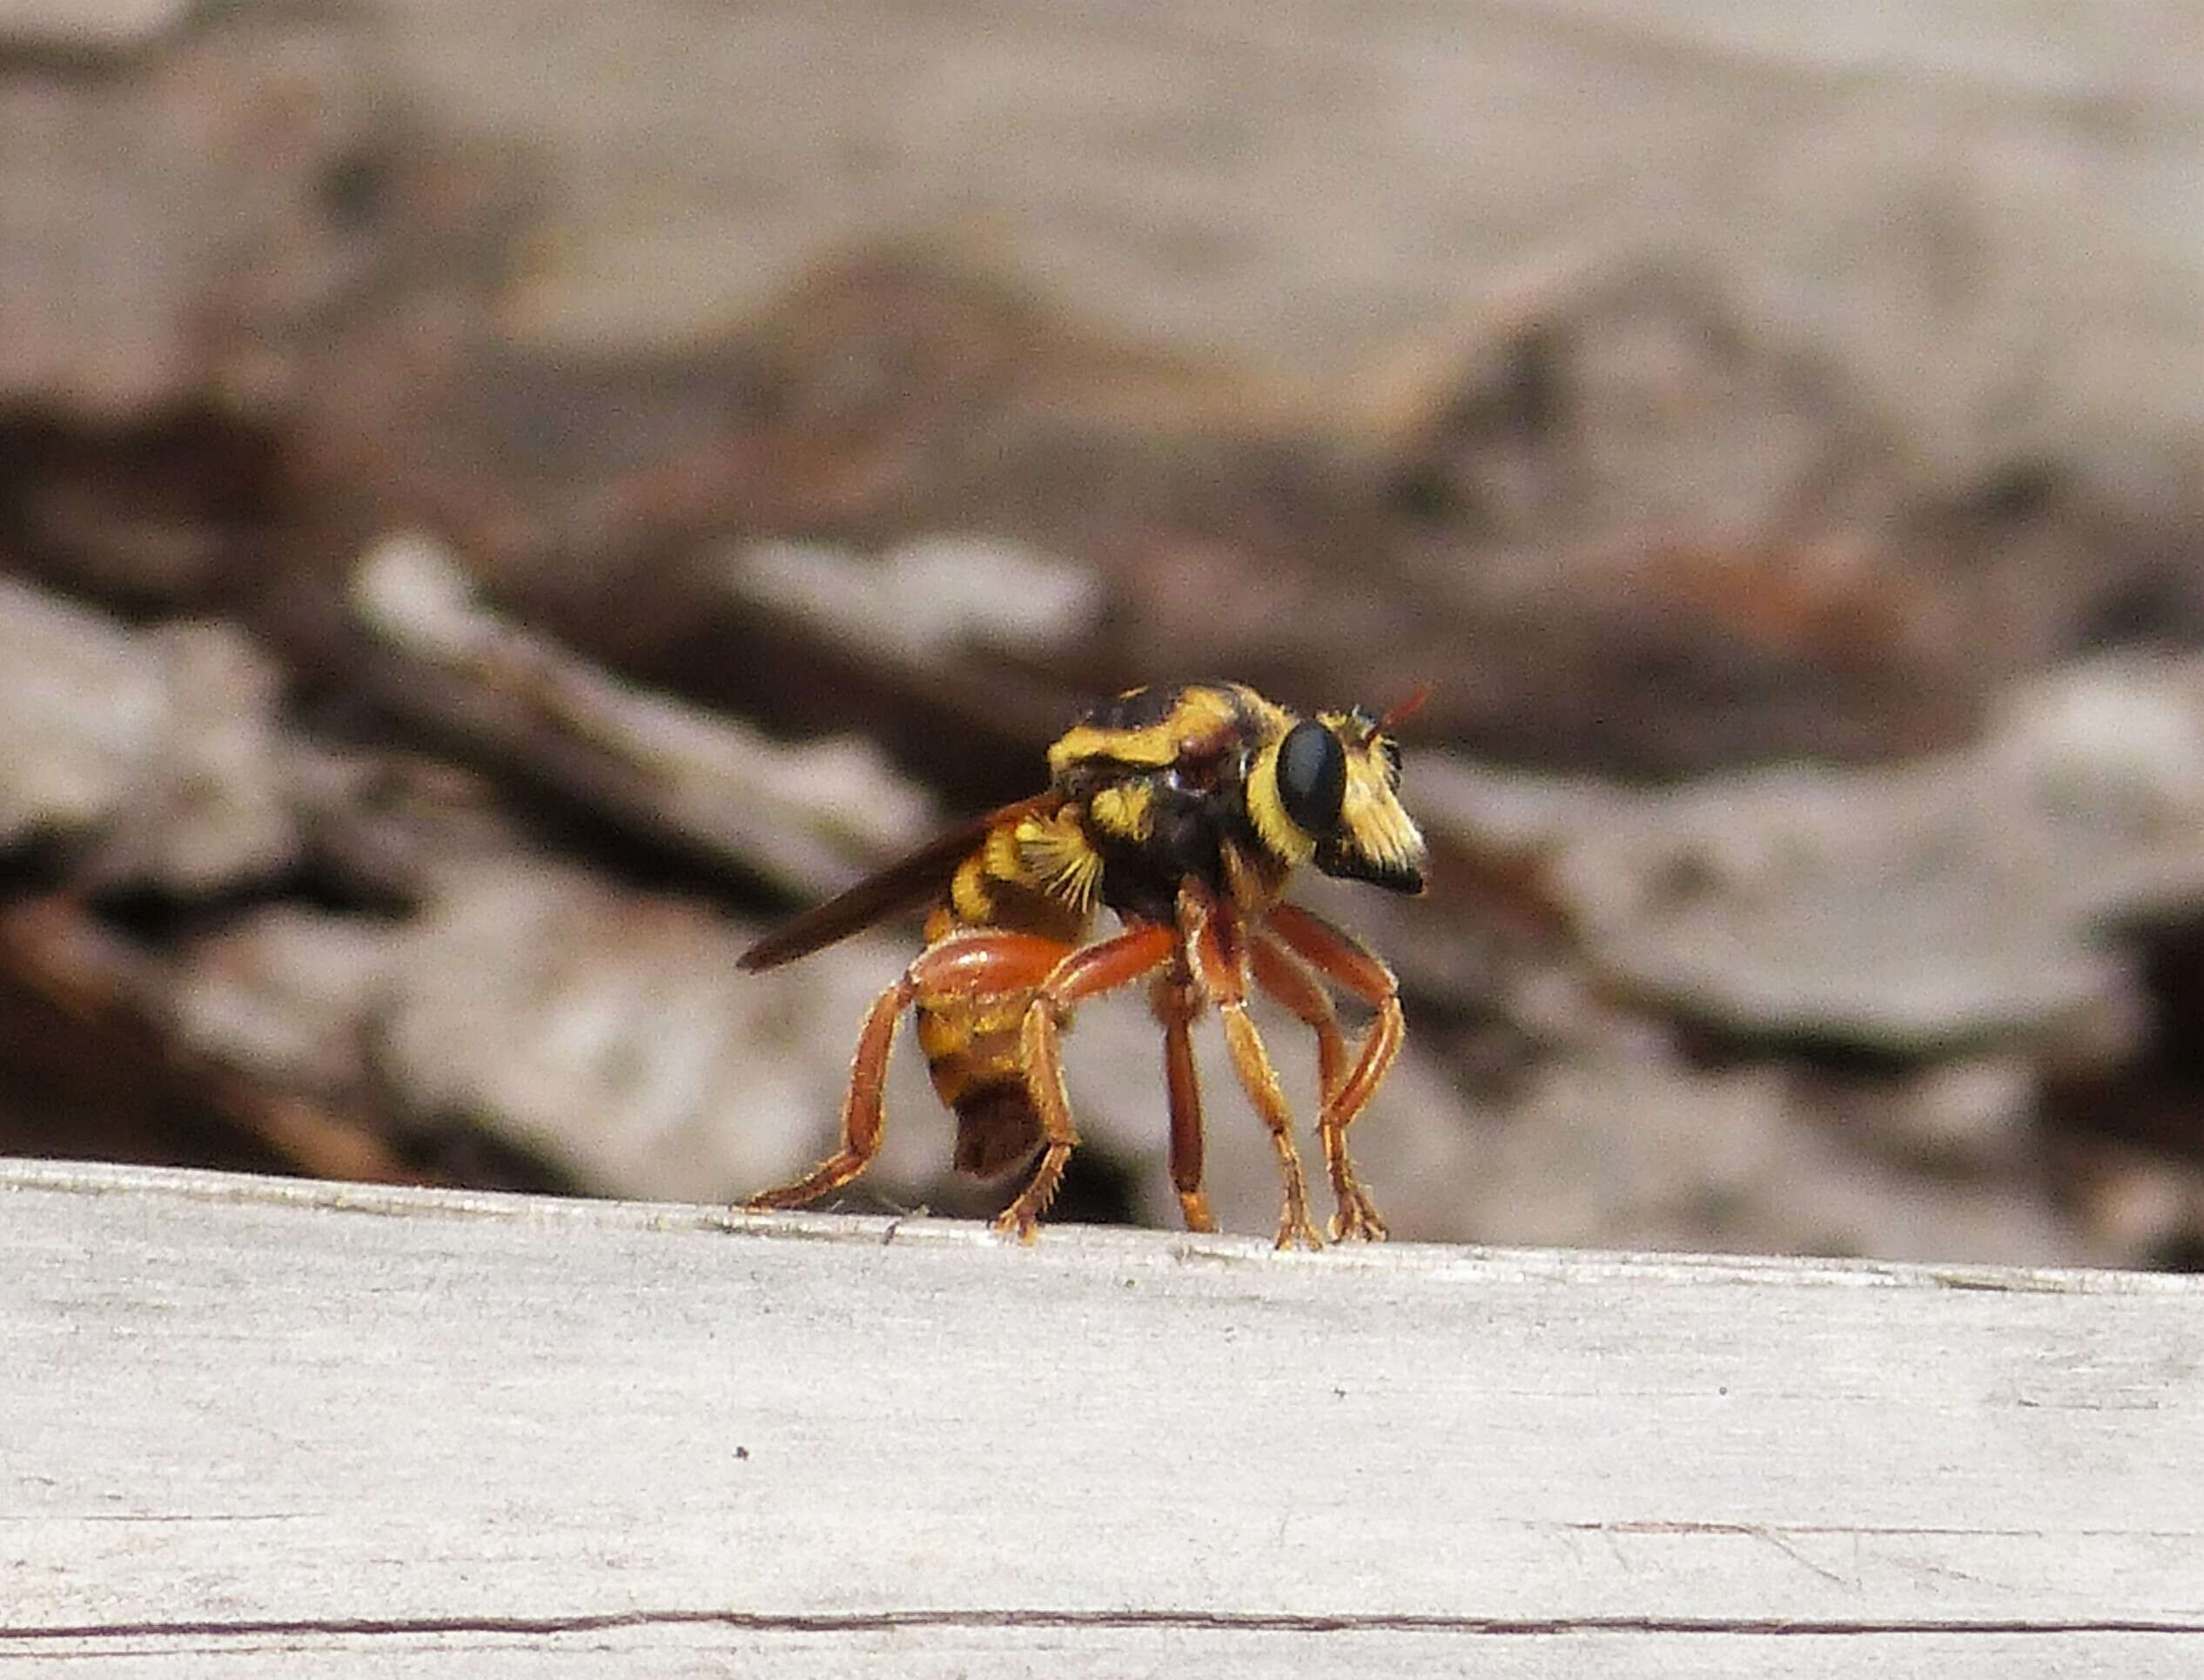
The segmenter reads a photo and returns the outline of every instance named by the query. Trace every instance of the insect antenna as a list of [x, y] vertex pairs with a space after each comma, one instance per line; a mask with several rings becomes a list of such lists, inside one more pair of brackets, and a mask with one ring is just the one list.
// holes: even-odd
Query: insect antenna
[[1427, 681], [1419, 684], [1409, 695], [1389, 709], [1378, 719], [1376, 727], [1380, 732], [1389, 732], [1398, 724], [1419, 711], [1435, 692], [1435, 683]]

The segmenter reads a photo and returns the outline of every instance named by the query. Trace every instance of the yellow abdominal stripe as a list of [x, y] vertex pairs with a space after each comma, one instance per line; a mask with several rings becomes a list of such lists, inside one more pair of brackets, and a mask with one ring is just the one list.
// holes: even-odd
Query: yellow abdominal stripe
[[988, 833], [984, 844], [985, 873], [998, 880], [1016, 882], [1025, 879], [1027, 874], [1020, 842], [1025, 824], [1020, 823], [1016, 830], [1007, 827], [996, 827]]
[[[917, 1023], [917, 1038], [930, 1063], [940, 1063], [964, 1052], [970, 1045], [971, 1037], [970, 1017], [966, 1011], [925, 1009], [919, 1010]], [[945, 1099], [952, 1101], [962, 1084], [962, 1079], [952, 1081], [952, 1089], [944, 1093]]]
[[951, 882], [951, 899], [958, 918], [968, 924], [984, 924], [991, 920], [993, 907], [991, 897], [986, 890], [987, 857], [984, 851], [971, 857], [959, 866]]

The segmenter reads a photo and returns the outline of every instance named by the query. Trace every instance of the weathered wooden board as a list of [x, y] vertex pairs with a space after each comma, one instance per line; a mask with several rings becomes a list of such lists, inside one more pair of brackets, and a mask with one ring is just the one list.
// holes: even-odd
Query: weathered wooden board
[[0, 1672], [80, 1657], [101, 1673], [295, 1672], [1250, 1673], [2178, 1675], [2204, 1671], [2204, 1282], [2167, 1277], [1414, 1247], [1280, 1255], [1250, 1240], [1057, 1228], [1025, 1251], [958, 1224], [831, 1218], [731, 1220], [710, 1209], [447, 1194], [18, 1161], [0, 1172]]

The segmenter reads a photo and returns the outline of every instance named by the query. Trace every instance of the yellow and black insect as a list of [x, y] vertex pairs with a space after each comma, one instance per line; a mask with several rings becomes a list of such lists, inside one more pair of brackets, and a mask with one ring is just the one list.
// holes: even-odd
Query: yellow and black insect
[[[1316, 1035], [1321, 1099], [1318, 1130], [1336, 1201], [1332, 1238], [1382, 1239], [1386, 1230], [1347, 1156], [1345, 1134], [1398, 1055], [1404, 1030], [1395, 978], [1382, 962], [1343, 931], [1281, 898], [1296, 865], [1412, 894], [1424, 890], [1425, 842], [1397, 798], [1401, 758], [1389, 729], [1421, 702], [1423, 690], [1381, 717], [1358, 709], [1301, 719], [1240, 683], [1134, 689], [1091, 713], [1050, 749], [1050, 789], [945, 835], [765, 937], [740, 958], [752, 971], [790, 962], [904, 909], [931, 902], [924, 952], [878, 998], [863, 1025], [841, 1119], [841, 1148], [803, 1179], [753, 1199], [756, 1210], [805, 1205], [850, 1181], [872, 1159], [882, 1138], [884, 1073], [901, 1016], [913, 1005], [936, 1091], [958, 1117], [957, 1166], [991, 1178], [1038, 1159], [996, 1228], [1031, 1240], [1077, 1142], [1061, 1067], [1058, 1038], [1078, 1003], [1146, 979], [1164, 1034], [1173, 1177], [1189, 1229], [1214, 1229], [1203, 1185], [1203, 1124], [1188, 1032], [1206, 1006], [1218, 1008], [1235, 1070], [1271, 1133], [1285, 1182], [1277, 1244], [1319, 1247], [1280, 1083], [1246, 1009], [1254, 985], [1273, 996]], [[1324, 984], [1328, 981], [1374, 1010], [1373, 1022], [1352, 1058]], [[1118, 915], [1123, 931], [1090, 939], [1099, 910]]]

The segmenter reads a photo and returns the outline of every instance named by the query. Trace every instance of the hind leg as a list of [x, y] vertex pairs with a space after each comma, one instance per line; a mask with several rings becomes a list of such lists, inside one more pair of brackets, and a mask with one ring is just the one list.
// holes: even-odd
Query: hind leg
[[1161, 924], [1139, 926], [1071, 952], [1039, 984], [1021, 1026], [1021, 1050], [1028, 1085], [1044, 1138], [1042, 1155], [1030, 1181], [995, 1223], [997, 1231], [1031, 1241], [1039, 1216], [1055, 1195], [1072, 1149], [1078, 1142], [1060, 1059], [1060, 1035], [1068, 1013], [1078, 1003], [1143, 979], [1171, 960], [1177, 947], [1177, 931]]
[[861, 1031], [841, 1114], [838, 1151], [800, 1179], [752, 1197], [744, 1206], [752, 1212], [803, 1206], [849, 1184], [877, 1153], [884, 1129], [883, 1092], [887, 1065], [903, 1015], [912, 1004], [926, 997], [969, 997], [1030, 989], [1061, 964], [1068, 949], [1062, 943], [1018, 932], [978, 932], [957, 935], [927, 950], [873, 1003]]

